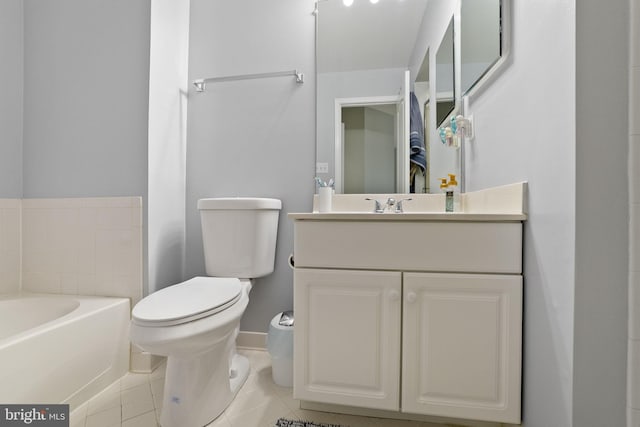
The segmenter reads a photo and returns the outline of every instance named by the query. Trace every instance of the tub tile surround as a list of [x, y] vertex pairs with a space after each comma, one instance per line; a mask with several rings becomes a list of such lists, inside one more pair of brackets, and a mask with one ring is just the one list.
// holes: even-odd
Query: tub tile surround
[[[0, 199], [0, 293], [16, 293], [20, 291], [56, 294], [119, 297], [129, 298], [132, 308], [142, 297], [143, 271], [143, 240], [142, 199], [138, 197], [100, 197], [92, 198], [21, 199]], [[131, 346], [131, 367], [136, 370], [147, 371], [158, 361], [135, 346]]]
[[19, 291], [20, 287], [20, 211], [21, 203], [20, 199], [0, 199], [0, 293], [14, 293]]
[[132, 305], [142, 298], [142, 276], [143, 272], [142, 253], [142, 200], [138, 197], [108, 197], [102, 198], [46, 199], [0, 199], [0, 291], [4, 293], [22, 291], [77, 295], [94, 295], [130, 298]]

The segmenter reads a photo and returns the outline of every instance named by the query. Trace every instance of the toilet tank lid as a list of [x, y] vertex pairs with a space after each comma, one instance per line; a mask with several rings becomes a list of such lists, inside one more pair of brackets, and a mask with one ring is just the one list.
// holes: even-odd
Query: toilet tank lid
[[197, 205], [198, 210], [246, 210], [263, 209], [280, 210], [282, 205], [281, 200], [270, 198], [235, 197], [228, 197], [224, 198], [209, 198], [199, 199]]

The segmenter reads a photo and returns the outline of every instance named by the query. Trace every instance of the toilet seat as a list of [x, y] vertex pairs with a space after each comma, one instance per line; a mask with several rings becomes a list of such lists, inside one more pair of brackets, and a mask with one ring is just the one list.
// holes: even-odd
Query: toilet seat
[[182, 324], [210, 316], [223, 311], [234, 305], [241, 298], [242, 288], [240, 280], [236, 278], [195, 277], [184, 282], [157, 291], [144, 298], [134, 306], [132, 313], [132, 322], [141, 326], [162, 327]]

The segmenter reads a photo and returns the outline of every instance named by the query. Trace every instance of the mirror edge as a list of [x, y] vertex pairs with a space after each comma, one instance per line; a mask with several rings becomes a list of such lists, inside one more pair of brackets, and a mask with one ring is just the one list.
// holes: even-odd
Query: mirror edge
[[462, 94], [461, 98], [465, 101], [461, 104], [465, 105], [484, 92], [484, 90], [494, 82], [512, 61], [511, 54], [511, 44], [512, 0], [500, 0], [501, 16], [501, 56], [482, 76], [467, 92]]
[[[460, 103], [461, 97], [456, 95], [460, 93], [459, 75], [460, 61], [459, 54], [460, 48], [456, 49], [456, 45], [459, 45], [459, 30], [456, 31], [460, 24], [459, 13], [455, 13], [448, 19], [448, 24], [437, 48], [434, 55], [436, 69], [435, 76], [436, 86], [433, 93], [434, 97], [436, 112], [436, 117], [435, 128], [437, 129], [448, 124], [451, 118], [455, 116], [460, 109]], [[437, 82], [438, 77], [437, 73], [438, 53], [449, 31], [449, 27], [451, 30], [452, 57], [452, 95], [453, 106], [438, 124], [437, 115], [438, 115], [437, 108], [438, 101]]]

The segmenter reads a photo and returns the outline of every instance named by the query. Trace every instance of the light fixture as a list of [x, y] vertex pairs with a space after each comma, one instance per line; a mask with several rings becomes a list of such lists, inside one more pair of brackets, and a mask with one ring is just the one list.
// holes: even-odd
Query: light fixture
[[[354, 1], [355, 0], [342, 0], [344, 6], [349, 7], [353, 5]], [[378, 0], [369, 0], [371, 4], [376, 4], [380, 1]], [[320, 0], [316, 0], [316, 2], [318, 1]]]

